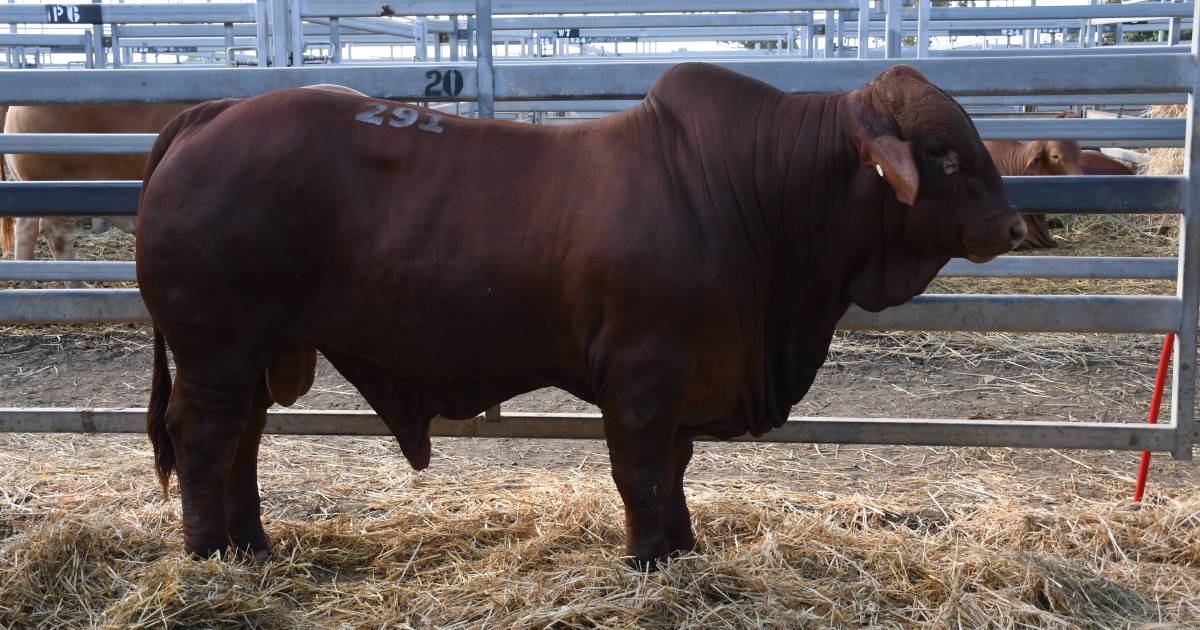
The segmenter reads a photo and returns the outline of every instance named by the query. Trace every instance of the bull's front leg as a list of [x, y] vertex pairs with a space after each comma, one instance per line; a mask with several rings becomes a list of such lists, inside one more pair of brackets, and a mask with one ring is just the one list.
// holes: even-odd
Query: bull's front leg
[[672, 537], [668, 537], [667, 526], [669, 521], [673, 533], [678, 530], [679, 513], [678, 506], [669, 506], [675, 486], [674, 446], [679, 414], [665, 411], [674, 407], [652, 404], [623, 406], [613, 410], [605, 409], [604, 422], [613, 478], [624, 504], [626, 520], [626, 554], [635, 568], [652, 569], [674, 551]]
[[665, 506], [664, 517], [664, 528], [670, 553], [694, 551], [696, 543], [691, 524], [690, 513], [686, 503], [683, 485], [683, 478], [693, 453], [693, 443], [691, 435], [679, 433], [675, 436], [673, 452], [673, 485]]

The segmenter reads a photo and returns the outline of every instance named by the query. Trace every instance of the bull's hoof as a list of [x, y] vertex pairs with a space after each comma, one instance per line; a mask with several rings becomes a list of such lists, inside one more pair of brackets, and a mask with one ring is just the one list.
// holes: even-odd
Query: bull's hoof
[[265, 532], [261, 530], [248, 534], [239, 534], [231, 531], [229, 537], [233, 547], [242, 554], [248, 557], [252, 557], [255, 561], [260, 563], [268, 561], [271, 557], [270, 544]]
[[668, 537], [668, 544], [670, 551], [669, 555], [673, 557], [686, 554], [695, 551], [696, 545], [696, 540], [689, 531], [686, 536], [681, 535], [677, 537]]
[[194, 543], [190, 541], [185, 543], [185, 551], [192, 559], [203, 560], [216, 556], [222, 555], [228, 548], [228, 540], [219, 542], [213, 541], [202, 543]]
[[632, 568], [639, 571], [656, 571], [674, 553], [668, 544], [665, 538], [658, 538], [649, 542], [640, 544], [632, 543], [627, 545], [626, 563]]

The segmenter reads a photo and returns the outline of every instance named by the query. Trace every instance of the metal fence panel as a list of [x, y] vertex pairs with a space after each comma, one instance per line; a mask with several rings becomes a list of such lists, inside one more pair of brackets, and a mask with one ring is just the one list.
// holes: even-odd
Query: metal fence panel
[[[87, 70], [0, 70], [0, 104], [196, 101], [230, 97], [247, 97], [282, 88], [325, 83], [340, 83], [376, 97], [403, 100], [476, 100], [476, 70], [473, 64], [447, 62], [378, 66], [318, 66], [287, 68], [197, 68], [181, 72], [163, 69], [123, 68], [101, 74]], [[916, 59], [911, 63], [949, 93], [964, 95], [1008, 95], [1091, 93], [1177, 93], [1189, 91], [1197, 65], [1195, 59], [1185, 53], [1131, 57], [1119, 55], [1089, 58], [976, 59], [967, 64], [955, 59]], [[496, 63], [495, 86], [497, 100], [641, 99], [656, 79], [674, 62], [583, 62], [573, 60]], [[894, 63], [890, 60], [801, 59], [783, 56], [768, 60], [719, 60], [715, 62], [772, 84], [788, 92], [822, 92], [854, 90]], [[426, 95], [427, 71], [459, 71], [463, 77], [463, 91], [455, 97]]]
[[[827, 417], [792, 417], [782, 426], [758, 438], [743, 436], [734, 440], [748, 442], [888, 444], [1046, 448], [1077, 448], [1168, 451], [1173, 447], [1173, 431], [1167, 426], [1142, 424], [989, 420], [866, 419]], [[430, 432], [433, 437], [519, 438], [546, 439], [603, 439], [602, 419], [598, 414], [502, 412], [497, 420], [481, 416], [465, 420], [434, 419]], [[0, 408], [0, 432], [28, 432], [141, 433], [145, 432], [145, 409]], [[267, 415], [266, 434], [391, 436], [384, 424], [370, 411], [308, 411], [270, 410]]]

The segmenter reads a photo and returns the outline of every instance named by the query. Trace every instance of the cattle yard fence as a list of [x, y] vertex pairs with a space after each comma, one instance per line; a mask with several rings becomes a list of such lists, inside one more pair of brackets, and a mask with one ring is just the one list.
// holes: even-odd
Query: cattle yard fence
[[[984, 138], [1042, 139], [1073, 138], [1114, 146], [1185, 146], [1185, 175], [1156, 177], [1005, 177], [1011, 200], [1025, 212], [1181, 214], [1177, 258], [1058, 257], [1004, 257], [980, 266], [954, 260], [941, 275], [965, 276], [1176, 280], [1174, 295], [925, 295], [876, 315], [852, 308], [840, 325], [842, 330], [917, 330], [1176, 334], [1170, 424], [917, 419], [792, 418], [764, 441], [1079, 448], [1162, 451], [1189, 460], [1194, 439], [1197, 318], [1200, 294], [1200, 179], [1195, 102], [1200, 71], [1196, 38], [1188, 49], [1166, 45], [1142, 54], [945, 58], [923, 56], [909, 61], [934, 82], [959, 98], [1034, 103], [1041, 99], [1103, 100], [1114, 95], [1151, 102], [1187, 102], [1185, 119], [976, 120]], [[275, 89], [322, 83], [340, 83], [379, 98], [475, 104], [483, 117], [496, 108], [552, 107], [554, 103], [616, 103], [641, 98], [674, 59], [576, 59], [496, 60], [490, 56], [493, 27], [505, 16], [563, 11], [562, 3], [539, 0], [373, 2], [369, 0], [285, 0], [234, 5], [163, 5], [271, 14], [263, 59], [281, 60], [304, 50], [306, 27], [321, 19], [336, 32], [340, 22], [401, 14], [424, 20], [424, 30], [441, 26], [428, 15], [465, 17], [477, 42], [473, 59], [397, 64], [336, 64], [295, 67], [73, 70], [0, 70], [0, 105], [26, 104], [175, 102], [250, 96]], [[900, 58], [900, 34], [908, 15], [897, 0], [887, 0], [884, 21], [887, 59], [811, 59], [803, 55], [715, 60], [721, 64], [790, 92], [842, 91], [859, 87]], [[14, 289], [0, 291], [0, 324], [145, 322], [148, 316], [135, 289]], [[140, 182], [0, 182], [0, 216], [89, 216], [135, 214]], [[436, 420], [434, 436], [589, 438], [602, 437], [599, 415], [514, 413], [496, 409], [469, 421]], [[0, 410], [0, 432], [142, 432], [144, 409], [9, 408]], [[0, 137], [0, 152], [145, 152], [153, 135], [65, 136], [32, 134]], [[276, 434], [385, 434], [370, 412], [271, 411], [267, 430]], [[870, 16], [865, 2], [841, 0], [778, 0], [753, 2], [656, 0], [637, 4], [645, 12], [689, 10], [831, 11]], [[132, 263], [0, 262], [0, 279], [131, 280]], [[1198, 4], [1151, 3], [1154, 9], [1090, 7], [1086, 17], [1112, 18], [1136, 11], [1171, 20], [1173, 30], [1188, 19], [1195, 23]], [[628, 2], [588, 0], [571, 4], [579, 13], [629, 11]], [[982, 20], [1034, 19], [1012, 12], [970, 16]], [[929, 9], [930, 19], [968, 19], [950, 9]], [[434, 77], [452, 76], [451, 89], [429, 91]], [[0, 23], [9, 18], [0, 5]]]

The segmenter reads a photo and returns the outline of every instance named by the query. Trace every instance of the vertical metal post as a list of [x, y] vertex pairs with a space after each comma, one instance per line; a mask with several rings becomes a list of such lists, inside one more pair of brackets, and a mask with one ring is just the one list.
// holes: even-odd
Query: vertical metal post
[[840, 57], [845, 47], [845, 21], [847, 12], [843, 10], [836, 11], [836, 27], [835, 44], [836, 56]]
[[331, 62], [339, 65], [342, 61], [342, 56], [340, 36], [340, 24], [338, 16], [329, 18], [330, 44], [330, 52]]
[[[106, 57], [105, 48], [103, 43], [104, 33], [104, 24], [94, 24], [92, 30], [93, 44], [92, 48], [94, 57], [95, 58], [93, 67], [98, 68], [104, 68], [106, 65]], [[100, 0], [92, 0], [92, 4], [100, 4]]]
[[288, 0], [287, 5], [288, 22], [286, 23], [288, 27], [290, 49], [292, 65], [299, 66], [303, 66], [303, 54], [304, 46], [303, 25], [301, 17], [300, 0]]
[[467, 30], [466, 53], [466, 60], [470, 61], [475, 60], [475, 28], [476, 17], [473, 15], [467, 17]]
[[278, 67], [290, 65], [288, 57], [289, 53], [288, 34], [288, 16], [286, 0], [270, 0], [271, 15], [269, 21], [271, 44], [271, 55], [270, 64]]
[[1168, 45], [1175, 46], [1180, 44], [1180, 33], [1181, 27], [1179, 18], [1171, 18], [1169, 21], [1168, 33], [1167, 37]]
[[94, 47], [92, 35], [90, 30], [86, 31], [83, 39], [84, 51], [84, 64], [85, 68], [94, 68], [95, 58], [93, 50]]
[[858, 21], [858, 59], [867, 59], [869, 55], [869, 36], [870, 14], [870, 7], [869, 0], [859, 0]]
[[[1174, 374], [1172, 396], [1172, 416], [1175, 429], [1175, 446], [1172, 454], [1175, 459], [1191, 460], [1195, 420], [1197, 329], [1200, 304], [1200, 128], [1197, 107], [1197, 93], [1200, 89], [1200, 78], [1193, 72], [1191, 89], [1188, 98], [1188, 111], [1184, 173], [1188, 177], [1184, 196], [1179, 238], [1177, 295], [1180, 299], [1182, 311], [1180, 325], [1176, 338]], [[1200, 37], [1193, 35], [1190, 49], [1194, 64], [1200, 57]], [[1193, 25], [1200, 25], [1200, 1], [1193, 8]]]
[[[20, 68], [24, 66], [24, 52], [23, 48], [14, 47], [8, 49], [8, 58], [10, 67], [16, 68]], [[16, 34], [18, 30], [16, 23], [10, 23], [8, 29], [10, 34]], [[8, 0], [8, 4], [14, 4], [16, 0]]]
[[830, 59], [833, 55], [834, 27], [834, 19], [833, 12], [826, 10], [824, 13], [824, 39], [823, 43], [824, 47], [823, 56]]
[[478, 48], [477, 71], [479, 118], [490, 119], [494, 117], [494, 84], [492, 50], [492, 0], [476, 0], [476, 39]]
[[230, 67], [235, 66], [234, 54], [231, 49], [236, 45], [236, 41], [234, 35], [233, 23], [226, 22], [228, 23], [224, 23], [224, 31], [226, 54], [226, 65]]
[[902, 18], [901, 14], [902, 0], [887, 0], [886, 5], [885, 28], [885, 56], [889, 59], [899, 59], [901, 56], [901, 36]]
[[805, 35], [804, 54], [807, 58], [812, 58], [815, 56], [816, 36], [816, 23], [814, 13], [810, 11], [807, 15], [808, 20], [808, 24], [804, 31]]
[[460, 44], [458, 32], [459, 28], [459, 16], [453, 15], [449, 17], [452, 30], [449, 37], [450, 51], [450, 61], [458, 61], [460, 56], [459, 47]]
[[115, 24], [111, 26], [110, 37], [110, 48], [112, 51], [112, 68], [121, 68], [123, 62], [120, 44], [120, 29], [121, 25]]
[[264, 67], [268, 65], [270, 56], [268, 28], [269, 14], [268, 0], [256, 0], [255, 13], [255, 30], [256, 62], [259, 67]]
[[[1040, 33], [1039, 29], [1031, 29], [1031, 33], [1032, 47], [1036, 48], [1040, 47]], [[1030, 7], [1037, 7], [1037, 0], [1030, 0]], [[1053, 48], [1053, 41], [1051, 43]]]
[[420, 62], [427, 61], [428, 52], [427, 41], [427, 30], [424, 16], [417, 19], [413, 26], [413, 34], [415, 50], [415, 59]]
[[929, 50], [930, 26], [929, 22], [931, 6], [930, 0], [918, 0], [918, 23], [917, 46], [917, 58], [925, 58], [929, 56]]

